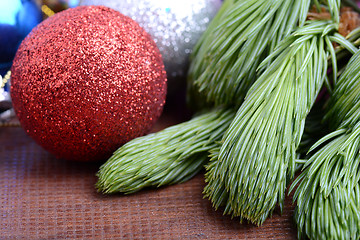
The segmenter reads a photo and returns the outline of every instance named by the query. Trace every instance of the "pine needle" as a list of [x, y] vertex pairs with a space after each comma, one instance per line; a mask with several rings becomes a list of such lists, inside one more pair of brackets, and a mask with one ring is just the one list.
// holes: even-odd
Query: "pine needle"
[[[298, 185], [294, 195], [294, 202], [296, 199], [295, 219], [298, 226], [298, 234], [300, 239], [304, 234], [311, 239], [360, 239], [360, 113], [360, 107], [359, 103], [360, 91], [360, 52], [358, 51], [350, 60], [345, 70], [342, 74], [336, 86], [329, 103], [329, 107], [326, 117], [334, 131], [321, 139], [312, 148], [315, 152], [308, 161], [304, 165], [305, 170], [300, 175], [293, 183], [290, 190], [294, 189]], [[319, 150], [315, 151], [318, 146], [322, 146]]]
[[216, 105], [239, 105], [246, 94], [247, 91], [258, 75], [257, 69], [259, 64], [267, 55], [273, 51], [275, 47], [284, 37], [289, 35], [295, 28], [300, 20], [300, 25], [304, 23], [308, 9], [310, 4], [310, 0], [276, 0], [272, 1], [262, 0], [244, 0], [240, 1], [230, 0], [226, 0], [220, 11], [193, 50], [193, 59], [190, 66], [189, 75], [190, 88], [189, 93], [190, 97], [198, 100], [199, 92], [205, 97], [207, 101]]
[[97, 175], [99, 179], [96, 185], [99, 191], [106, 193], [113, 193], [117, 192], [126, 193], [132, 193], [140, 190], [146, 187], [158, 187], [183, 182], [191, 178], [201, 170], [208, 159], [208, 151], [216, 146], [216, 142], [220, 140], [233, 118], [235, 113], [229, 110], [216, 109], [212, 111], [198, 116], [187, 122], [172, 126], [156, 133], [151, 134], [135, 139], [120, 147], [106, 163], [102, 165]]
[[[275, 50], [276, 54], [268, 57], [269, 64], [266, 69], [264, 63], [259, 67], [264, 67], [263, 73], [250, 88], [244, 102], [239, 109], [233, 121], [224, 136], [220, 150], [213, 153], [213, 157], [207, 167], [205, 195], [213, 202], [215, 209], [224, 204], [225, 208], [224, 213], [250, 221], [258, 225], [262, 224], [273, 210], [278, 202], [282, 208], [285, 192], [287, 177], [293, 177], [296, 167], [296, 152], [304, 129], [305, 119], [311, 108], [324, 81], [327, 69], [327, 58], [328, 54], [325, 49], [326, 42], [323, 34], [333, 22], [325, 21], [314, 21], [305, 24], [280, 44], [281, 51]], [[304, 37], [308, 34], [312, 37]], [[304, 40], [298, 41], [301, 37]]]

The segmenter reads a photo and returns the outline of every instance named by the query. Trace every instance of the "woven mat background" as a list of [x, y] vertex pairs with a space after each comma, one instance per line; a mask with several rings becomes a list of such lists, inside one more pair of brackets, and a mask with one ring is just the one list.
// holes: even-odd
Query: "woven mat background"
[[296, 230], [293, 223], [291, 199], [286, 200], [284, 212], [282, 216], [275, 212], [272, 218], [268, 219], [263, 226], [257, 227], [247, 224], [241, 225], [237, 219], [232, 220], [227, 216], [223, 216], [221, 211], [215, 211], [208, 200], [202, 198], [202, 190], [205, 185], [202, 173], [198, 174], [195, 178], [185, 183], [155, 190], [151, 189], [127, 196], [121, 195], [105, 196], [96, 192], [94, 185], [96, 181], [95, 175], [100, 165], [92, 163], [77, 163], [58, 160], [41, 148], [18, 127], [0, 128], [0, 239], [134, 239], [296, 239]]

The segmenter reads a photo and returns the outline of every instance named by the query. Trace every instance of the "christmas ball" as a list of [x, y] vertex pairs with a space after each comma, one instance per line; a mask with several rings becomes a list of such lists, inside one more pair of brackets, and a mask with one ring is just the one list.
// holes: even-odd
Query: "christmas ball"
[[0, 75], [4, 76], [10, 68], [17, 49], [20, 43], [31, 30], [35, 26], [42, 21], [42, 14], [40, 9], [38, 5], [34, 1], [26, 0], [16, 0], [6, 1], [2, 0], [0, 3]]
[[80, 0], [80, 5], [104, 5], [112, 8], [130, 17], [139, 23], [154, 39], [161, 52], [169, 81], [169, 87], [172, 88], [180, 78], [183, 80], [187, 73], [189, 56], [194, 46], [222, 4], [221, 0], [164, 0]]
[[12, 68], [11, 94], [15, 111], [21, 124], [28, 134], [36, 140], [39, 144], [59, 158], [82, 161], [106, 160], [119, 146], [136, 137], [147, 134], [160, 115], [165, 101], [166, 89], [166, 74], [159, 50], [151, 37], [136, 22], [114, 10], [101, 6], [83, 6], [66, 10], [56, 14], [39, 24], [24, 40], [17, 51]]

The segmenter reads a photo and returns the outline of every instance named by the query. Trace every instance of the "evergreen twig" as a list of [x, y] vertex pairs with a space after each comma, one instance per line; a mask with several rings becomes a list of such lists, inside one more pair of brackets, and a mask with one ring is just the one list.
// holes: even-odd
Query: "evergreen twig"
[[261, 0], [245, 0], [241, 1], [231, 0], [226, 0], [219, 13], [198, 42], [193, 51], [193, 59], [190, 66], [189, 75], [190, 87], [189, 96], [198, 100], [199, 92], [204, 95], [207, 101], [219, 105], [227, 104], [230, 105], [239, 105], [258, 74], [257, 69], [259, 64], [275, 47], [284, 37], [289, 35], [296, 27], [299, 21], [301, 26], [305, 21], [311, 0], [277, 0], [273, 1]]
[[102, 165], [98, 173], [98, 177], [97, 188], [104, 193], [113, 193], [117, 192], [128, 193], [136, 192], [145, 187], [156, 187], [178, 183], [188, 180], [201, 170], [208, 159], [208, 151], [216, 146], [216, 142], [220, 140], [233, 118], [235, 113], [230, 110], [216, 109], [212, 111], [198, 116], [186, 122], [169, 127], [159, 132], [147, 135], [133, 140], [120, 147], [106, 163]]
[[[214, 151], [213, 156], [207, 168], [206, 178], [207, 184], [204, 191], [205, 195], [212, 201], [215, 208], [225, 204], [225, 214], [230, 214], [250, 221], [258, 225], [262, 224], [278, 202], [282, 208], [285, 192], [287, 177], [293, 177], [296, 164], [296, 151], [303, 133], [305, 119], [313, 104], [326, 76], [327, 66], [326, 38], [328, 33], [334, 30], [333, 24], [328, 21], [313, 21], [306, 24], [284, 40], [275, 51], [262, 62], [259, 68], [264, 68], [263, 74], [256, 81], [249, 90], [244, 102], [239, 109], [232, 123], [223, 138], [221, 147], [219, 151]], [[327, 48], [332, 48], [331, 43]]]
[[329, 103], [329, 108], [325, 117], [334, 131], [318, 141], [311, 149], [313, 151], [322, 145], [304, 165], [304, 170], [301, 174], [293, 183], [290, 190], [294, 189], [298, 185], [294, 195], [294, 202], [296, 199], [295, 219], [298, 226], [298, 234], [300, 239], [304, 234], [311, 239], [360, 239], [360, 103], [359, 99], [360, 93], [360, 51], [358, 51], [350, 60], [345, 70], [342, 74], [336, 86]]

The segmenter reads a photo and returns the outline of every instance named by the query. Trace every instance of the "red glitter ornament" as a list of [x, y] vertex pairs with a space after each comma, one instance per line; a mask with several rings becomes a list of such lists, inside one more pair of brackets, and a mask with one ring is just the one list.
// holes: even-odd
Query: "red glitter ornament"
[[82, 6], [58, 13], [44, 21], [27, 36], [19, 48], [12, 66], [11, 95], [16, 113], [24, 129], [32, 137], [43, 147], [59, 158], [81, 161], [103, 160], [109, 157], [114, 150], [131, 139], [146, 134], [151, 128], [162, 112], [166, 94], [166, 75], [160, 53], [153, 40], [136, 22], [114, 10], [100, 6]]

